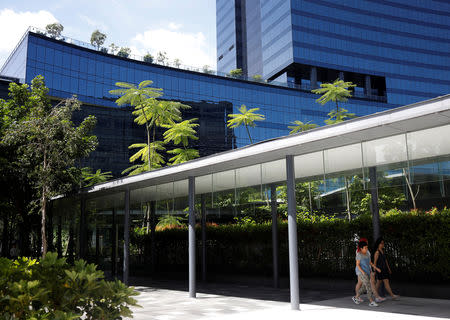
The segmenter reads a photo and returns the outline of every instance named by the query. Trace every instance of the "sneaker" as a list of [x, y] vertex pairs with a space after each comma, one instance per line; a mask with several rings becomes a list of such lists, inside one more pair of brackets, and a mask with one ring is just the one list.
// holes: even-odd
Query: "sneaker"
[[355, 297], [352, 297], [353, 302], [356, 304], [360, 304], [360, 303], [359, 299], [354, 296]]
[[379, 305], [374, 301], [373, 301], [369, 303], [369, 306], [372, 307], [376, 307]]
[[382, 297], [377, 297], [376, 299], [375, 297], [375, 302], [379, 303], [384, 301], [387, 299]]

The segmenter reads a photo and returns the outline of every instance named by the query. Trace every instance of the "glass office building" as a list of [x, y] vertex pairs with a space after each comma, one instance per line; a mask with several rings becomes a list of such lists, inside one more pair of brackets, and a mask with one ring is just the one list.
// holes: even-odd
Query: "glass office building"
[[[332, 81], [339, 78], [358, 84], [355, 92], [362, 92], [375, 97], [384, 97], [388, 103], [400, 105], [411, 103], [438, 96], [450, 92], [450, 2], [437, 0], [423, 1], [397, 0], [363, 1], [348, 0], [337, 2], [330, 0], [281, 0], [277, 1], [259, 0], [244, 1], [245, 8], [244, 12], [240, 1], [225, 1], [217, 0], [217, 30], [225, 21], [236, 25], [235, 37], [218, 34], [217, 43], [218, 69], [222, 72], [228, 72], [235, 66], [224, 62], [233, 60], [232, 55], [240, 50], [248, 52], [234, 57], [237, 66], [242, 66], [245, 74], [250, 77], [258, 73], [265, 79], [287, 82], [298, 86], [316, 88], [320, 83]], [[243, 15], [241, 19], [232, 19], [232, 14], [220, 7], [223, 2], [231, 3], [235, 2], [235, 16]], [[226, 50], [234, 46], [236, 50]], [[241, 45], [239, 39], [245, 40]]]
[[[99, 138], [99, 147], [84, 164], [104, 170], [112, 170], [116, 175], [129, 166], [128, 158], [134, 152], [128, 146], [145, 140], [144, 128], [134, 124], [130, 108], [118, 107], [115, 103], [116, 97], [109, 95], [109, 90], [113, 89], [118, 81], [136, 83], [149, 79], [154, 81], [154, 86], [164, 89], [164, 99], [181, 101], [193, 107], [186, 113], [185, 118], [199, 117], [199, 139], [195, 146], [203, 156], [246, 145], [250, 142], [245, 128], [229, 129], [225, 125], [229, 114], [235, 113], [242, 104], [252, 107], [259, 107], [266, 120], [257, 123], [257, 128], [249, 128], [253, 141], [260, 141], [289, 134], [288, 126], [293, 120], [312, 121], [321, 126], [332, 106], [322, 107], [314, 101], [319, 97], [309, 91], [286, 86], [248, 81], [143, 62], [137, 59], [125, 58], [95, 50], [88, 45], [68, 38], [54, 39], [40, 33], [35, 29], [31, 29], [24, 36], [1, 70], [2, 74], [21, 79], [28, 84], [36, 75], [43, 75], [50, 90], [50, 95], [57, 98], [66, 98], [75, 94], [83, 103], [82, 112], [76, 115], [77, 119], [92, 113], [97, 116], [98, 122], [95, 133]], [[348, 110], [360, 116], [385, 110], [398, 106], [361, 94], [344, 104]]]

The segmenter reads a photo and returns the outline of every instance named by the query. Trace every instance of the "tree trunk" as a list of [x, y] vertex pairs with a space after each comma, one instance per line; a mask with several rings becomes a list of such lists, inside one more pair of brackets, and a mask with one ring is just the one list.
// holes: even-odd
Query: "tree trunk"
[[350, 200], [350, 191], [349, 189], [347, 177], [345, 177], [345, 181], [346, 195], [346, 202], [347, 210], [348, 220], [351, 221], [351, 217]]
[[3, 221], [3, 226], [2, 245], [2, 251], [1, 253], [3, 257], [8, 257], [9, 253], [9, 241], [8, 237], [9, 231], [9, 224], [8, 213], [6, 212], [4, 212]]
[[[403, 169], [403, 173], [405, 178], [406, 184], [407, 182], [408, 189], [410, 193], [411, 199], [413, 203], [413, 207], [415, 211], [416, 209], [416, 203], [415, 199], [417, 195], [417, 194], [415, 195], [412, 189], [412, 187], [408, 177], [405, 169]], [[409, 174], [409, 171], [408, 172]]]
[[47, 248], [46, 227], [46, 215], [47, 207], [46, 209], [47, 199], [45, 187], [42, 188], [41, 211], [42, 216], [41, 219], [41, 228], [42, 248], [42, 257], [44, 258], [47, 252]]
[[151, 169], [151, 155], [152, 151], [151, 148], [151, 144], [150, 131], [148, 127], [147, 128], [147, 136], [148, 152], [148, 171], [152, 170]]
[[[46, 215], [47, 207], [46, 209], [47, 201], [46, 187], [45, 184], [42, 188], [41, 209], [41, 224], [42, 252], [42, 256], [44, 259], [47, 252], [47, 248], [46, 227]], [[44, 173], [47, 168], [47, 160], [46, 151], [44, 147], [43, 157], [44, 155], [43, 162], [43, 167]]]
[[253, 144], [250, 134], [249, 130], [247, 125], [245, 125], [247, 131], [250, 141], [251, 144]]

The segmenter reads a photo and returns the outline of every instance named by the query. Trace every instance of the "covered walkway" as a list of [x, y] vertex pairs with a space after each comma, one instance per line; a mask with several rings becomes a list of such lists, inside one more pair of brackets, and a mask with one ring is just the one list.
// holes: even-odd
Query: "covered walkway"
[[[56, 214], [76, 202], [80, 204], [81, 213], [79, 223], [79, 253], [82, 257], [86, 254], [88, 245], [86, 221], [89, 215], [108, 210], [115, 231], [119, 215], [123, 225], [123, 281], [129, 283], [129, 255], [130, 219], [134, 207], [148, 202], [151, 211], [151, 227], [153, 231], [157, 204], [163, 202], [174, 210], [189, 209], [189, 297], [197, 297], [195, 227], [197, 209], [201, 218], [202, 226], [205, 231], [206, 215], [205, 205], [207, 201], [214, 208], [217, 193], [228, 193], [235, 202], [241, 188], [252, 187], [261, 199], [270, 202], [272, 210], [273, 276], [275, 287], [278, 280], [278, 251], [276, 186], [283, 185], [287, 187], [290, 295], [291, 309], [299, 309], [300, 302], [298, 260], [295, 183], [299, 181], [323, 180], [323, 193], [327, 192], [329, 180], [343, 177], [358, 176], [361, 182], [360, 189], [371, 189], [374, 232], [374, 239], [380, 234], [377, 195], [377, 180], [399, 172], [411, 182], [414, 178], [411, 168], [419, 166], [430, 166], [442, 180], [442, 189], [446, 178], [442, 171], [448, 166], [450, 151], [450, 94], [442, 97], [363, 117], [335, 125], [322, 127], [302, 133], [266, 141], [238, 149], [195, 160], [182, 164], [112, 181], [84, 190], [75, 197], [58, 199], [55, 205]], [[117, 232], [113, 244], [112, 261], [116, 261]], [[201, 262], [203, 279], [206, 274], [205, 251]], [[201, 240], [205, 249], [206, 236], [203, 231]]]

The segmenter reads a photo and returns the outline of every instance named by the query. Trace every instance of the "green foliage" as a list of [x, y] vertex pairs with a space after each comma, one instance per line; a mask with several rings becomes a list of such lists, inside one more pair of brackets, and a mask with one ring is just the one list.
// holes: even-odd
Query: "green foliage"
[[[146, 170], [139, 171], [145, 167], [140, 165], [136, 168], [141, 168], [137, 171], [132, 171], [128, 170], [132, 167], [125, 169], [122, 173], [130, 172], [129, 175], [137, 174], [148, 170], [148, 163], [152, 164], [152, 168], [158, 168], [165, 164], [165, 161], [163, 157], [160, 152], [165, 150], [163, 142], [159, 141], [154, 141], [149, 144], [143, 143], [131, 144], [128, 149], [141, 148], [135, 154], [130, 157], [130, 162], [134, 162], [137, 160], [141, 160], [145, 166]], [[150, 162], [148, 160], [149, 155], [151, 157]]]
[[[84, 119], [79, 126], [75, 126], [71, 120], [73, 112], [80, 109], [80, 103], [75, 97], [63, 100], [55, 106], [52, 106], [47, 95], [48, 91], [42, 76], [38, 76], [32, 80], [31, 93], [26, 95], [22, 90], [18, 90], [19, 96], [14, 98], [7, 104], [2, 104], [2, 111], [8, 116], [26, 113], [19, 121], [12, 121], [5, 130], [1, 142], [3, 146], [16, 149], [11, 161], [27, 176], [28, 180], [35, 192], [33, 201], [39, 203], [42, 219], [41, 223], [43, 254], [45, 255], [47, 249], [45, 231], [46, 210], [48, 199], [54, 196], [70, 191], [79, 186], [81, 171], [71, 169], [77, 160], [87, 156], [97, 147], [97, 137], [90, 134], [95, 126], [96, 120], [94, 116], [90, 116]], [[18, 106], [14, 104], [23, 99], [29, 100], [25, 103], [28, 109], [24, 109], [22, 105]], [[18, 110], [5, 111], [5, 107]]]
[[105, 34], [101, 32], [97, 29], [92, 34], [90, 40], [91, 45], [96, 46], [97, 48], [98, 51], [100, 48], [104, 43], [107, 37], [106, 34]]
[[121, 47], [117, 54], [117, 56], [125, 58], [128, 58], [131, 53], [131, 49], [127, 47]]
[[119, 49], [119, 47], [113, 43], [111, 43], [109, 47], [112, 54], [116, 54], [116, 53]]
[[[166, 163], [160, 152], [165, 150], [164, 143], [172, 142], [176, 145], [182, 142], [185, 150], [186, 148], [188, 139], [196, 139], [194, 127], [199, 125], [190, 123], [194, 120], [182, 121], [181, 110], [191, 108], [188, 106], [175, 101], [158, 100], [162, 95], [162, 89], [151, 87], [153, 81], [147, 80], [141, 82], [137, 87], [133, 84], [119, 82], [115, 84], [121, 89], [111, 90], [110, 93], [120, 95], [116, 102], [119, 105], [130, 104], [135, 107], [133, 113], [136, 117], [134, 121], [140, 125], [145, 125], [147, 136], [147, 144], [141, 143], [131, 145], [129, 148], [142, 148], [130, 158], [130, 163], [140, 159], [142, 164], [137, 164], [126, 169], [121, 173], [133, 175], [160, 167]], [[183, 151], [176, 149], [167, 153], [176, 155], [169, 160], [173, 163], [180, 163], [199, 154], [195, 150]], [[156, 129], [159, 127], [164, 127], [168, 129], [164, 135], [165, 142], [156, 141]]]
[[179, 68], [181, 65], [181, 60], [177, 58], [175, 60], [174, 58], [173, 65], [177, 68]]
[[226, 125], [230, 128], [236, 128], [243, 125], [245, 126], [251, 143], [253, 143], [250, 134], [248, 126], [252, 127], [256, 127], [255, 121], [265, 121], [265, 116], [261, 114], [253, 113], [259, 110], [259, 108], [254, 108], [247, 110], [247, 107], [243, 104], [239, 109], [240, 113], [228, 115], [229, 119]]
[[262, 82], [264, 81], [261, 75], [257, 74], [256, 74], [252, 76], [252, 80], [256, 82]]
[[149, 53], [148, 52], [145, 56], [144, 54], [143, 61], [149, 63], [153, 63], [154, 59], [154, 57]]
[[194, 159], [199, 157], [199, 153], [198, 150], [194, 149], [176, 148], [172, 150], [170, 150], [166, 153], [170, 154], [175, 155], [169, 159], [171, 165], [174, 165], [183, 163]]
[[157, 54], [156, 60], [159, 64], [163, 65], [167, 65], [169, 59], [167, 53], [164, 51], [159, 51]]
[[343, 102], [347, 101], [350, 96], [351, 98], [351, 92], [347, 89], [357, 86], [350, 82], [345, 82], [342, 80], [338, 79], [331, 83], [326, 83], [320, 84], [321, 88], [312, 90], [313, 93], [323, 95], [315, 101], [323, 105], [327, 103], [327, 102], [331, 101], [336, 103], [336, 112], [339, 112], [338, 102]]
[[299, 120], [294, 120], [296, 121], [291, 122], [292, 126], [288, 126], [289, 130], [290, 128], [291, 130], [289, 134], [295, 134], [295, 133], [307, 131], [315, 128], [319, 125], [312, 123], [309, 121], [305, 123]]
[[185, 225], [184, 220], [182, 217], [177, 216], [169, 214], [167, 214], [160, 217], [156, 226], [159, 229], [171, 228], [176, 227], [180, 227]]
[[200, 125], [192, 122], [199, 120], [195, 118], [176, 123], [162, 124], [162, 128], [163, 127], [167, 129], [164, 133], [164, 140], [166, 143], [171, 142], [177, 145], [181, 144], [186, 148], [189, 142], [189, 139], [196, 140], [199, 138], [196, 135], [196, 131], [194, 128]]
[[325, 120], [325, 123], [328, 125], [337, 124], [349, 119], [356, 118], [356, 114], [348, 112], [348, 110], [344, 108], [339, 108], [339, 110], [334, 110], [334, 109], [328, 113], [329, 119]]
[[[450, 209], [445, 209], [440, 211], [434, 208], [428, 211], [414, 211], [408, 212], [393, 210], [381, 215], [381, 231], [386, 243], [385, 251], [395, 278], [417, 282], [424, 281], [441, 283], [450, 281], [450, 270], [447, 265], [450, 254]], [[372, 220], [370, 215], [364, 214], [352, 221], [302, 212], [297, 215], [298, 226], [299, 266], [304, 276], [322, 276], [354, 278], [355, 258], [355, 249], [354, 234], [368, 238], [371, 246], [374, 241], [372, 237]], [[255, 223], [252, 217], [244, 216], [234, 224], [207, 226], [208, 267], [210, 272], [233, 273], [247, 273], [271, 276], [272, 271], [272, 254], [271, 237], [272, 227], [270, 222]], [[157, 249], [160, 253], [157, 270], [177, 270], [188, 265], [186, 228], [174, 228], [157, 231]], [[280, 248], [280, 271], [282, 276], [288, 275], [288, 238], [286, 221], [279, 221], [278, 229]], [[146, 234], [134, 234], [131, 241], [143, 247], [150, 247], [150, 236]], [[200, 233], [201, 229], [197, 227], [196, 232]]]
[[46, 31], [49, 36], [55, 39], [59, 38], [60, 37], [62, 32], [64, 29], [63, 25], [57, 22], [55, 23], [46, 25]]
[[84, 183], [83, 184], [84, 187], [89, 187], [97, 184], [102, 183], [107, 181], [113, 177], [110, 170], [106, 172], [101, 172], [101, 169], [97, 169], [95, 173], [92, 173], [91, 168], [87, 167], [83, 168], [82, 169], [82, 178]]
[[211, 70], [209, 65], [204, 65], [202, 68], [202, 72], [208, 74], [210, 74], [214, 72]]
[[49, 252], [40, 262], [32, 259], [23, 258], [13, 261], [0, 257], [0, 319], [90, 319], [120, 319], [133, 316], [129, 306], [138, 306], [133, 296], [139, 295], [132, 287], [128, 287], [118, 280], [105, 282], [103, 272], [96, 269], [95, 264], [88, 264], [82, 260], [76, 260], [74, 266], [70, 266], [65, 259], [58, 259], [57, 254]]
[[241, 78], [243, 75], [243, 70], [240, 68], [236, 69], [234, 69], [229, 72], [229, 75], [234, 78]]

